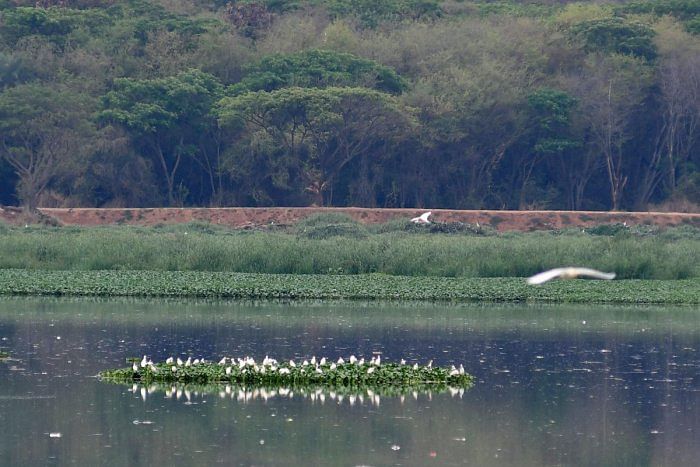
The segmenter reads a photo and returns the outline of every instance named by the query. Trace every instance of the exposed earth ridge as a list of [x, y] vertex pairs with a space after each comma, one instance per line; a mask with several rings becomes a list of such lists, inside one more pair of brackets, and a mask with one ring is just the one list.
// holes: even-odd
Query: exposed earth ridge
[[[39, 208], [41, 214], [61, 225], [76, 225], [89, 226], [117, 224], [151, 226], [162, 224], [186, 223], [198, 221], [236, 228], [262, 228], [274, 225], [290, 225], [313, 214], [333, 212], [346, 213], [356, 220], [366, 224], [383, 223], [395, 218], [411, 218], [432, 210], [431, 220], [437, 222], [461, 222], [489, 226], [501, 231], [523, 231], [559, 229], [569, 227], [583, 228], [602, 224], [625, 223], [629, 226], [640, 225], [653, 225], [661, 227], [688, 225], [700, 228], [700, 213], [578, 211], [517, 211], [481, 210], [413, 209], [294, 207], [260, 208], [231, 207], [227, 208]], [[22, 222], [24, 213], [18, 208], [0, 207], [0, 219], [16, 224]]]

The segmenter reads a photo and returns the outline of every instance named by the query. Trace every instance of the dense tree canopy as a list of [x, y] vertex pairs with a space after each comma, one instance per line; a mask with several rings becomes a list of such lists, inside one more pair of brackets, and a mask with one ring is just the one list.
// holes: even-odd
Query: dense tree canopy
[[0, 0], [0, 203], [65, 206], [359, 205], [393, 207], [603, 209], [698, 209], [700, 200], [700, 7], [695, 0], [644, 0], [606, 4], [462, 0], [218, 0], [211, 2], [152, 0]]

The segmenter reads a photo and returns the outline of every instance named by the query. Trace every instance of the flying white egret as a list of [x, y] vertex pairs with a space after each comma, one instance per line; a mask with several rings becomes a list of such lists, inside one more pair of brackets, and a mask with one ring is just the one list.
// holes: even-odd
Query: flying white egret
[[533, 285], [538, 285], [554, 279], [574, 279], [582, 276], [597, 279], [611, 280], [615, 278], [616, 274], [614, 273], [607, 273], [588, 268], [578, 267], [566, 267], [562, 268], [557, 268], [539, 273], [527, 279], [527, 283]]
[[429, 224], [431, 223], [428, 219], [429, 216], [431, 216], [432, 212], [430, 211], [422, 214], [421, 216], [417, 217], [411, 219], [411, 222], [421, 224]]

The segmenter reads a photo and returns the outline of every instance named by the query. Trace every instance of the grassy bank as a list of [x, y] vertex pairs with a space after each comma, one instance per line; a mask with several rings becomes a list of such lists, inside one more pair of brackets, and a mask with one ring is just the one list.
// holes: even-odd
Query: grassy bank
[[700, 304], [700, 278], [675, 281], [643, 280], [587, 281], [582, 280], [554, 282], [539, 286], [528, 286], [522, 278], [461, 278], [393, 276], [381, 274], [343, 275], [304, 275], [258, 274], [188, 271], [61, 271], [5, 269], [0, 271], [0, 294], [17, 295], [135, 296], [152, 297], [205, 297], [259, 299], [362, 299], [450, 301], [619, 303]]
[[700, 276], [700, 230], [689, 228], [657, 232], [649, 230], [637, 231], [618, 226], [604, 226], [586, 231], [569, 231], [497, 234], [475, 226], [438, 224], [425, 227], [399, 222], [369, 228], [338, 217], [311, 220], [284, 231], [236, 231], [196, 224], [151, 228], [130, 227], [74, 228], [12, 228], [0, 226], [0, 269], [201, 271], [288, 274], [356, 274], [379, 273], [408, 276], [475, 277], [524, 277], [549, 268], [567, 265], [583, 265], [617, 273], [621, 279], [682, 279]]

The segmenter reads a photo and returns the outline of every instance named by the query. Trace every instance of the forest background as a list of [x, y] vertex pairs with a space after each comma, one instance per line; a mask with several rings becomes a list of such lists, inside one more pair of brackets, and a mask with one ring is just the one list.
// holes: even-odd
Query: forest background
[[27, 207], [280, 206], [434, 207], [472, 209], [698, 210], [700, 199], [700, 7], [699, 0], [658, 0], [612, 3], [403, 0], [38, 0], [0, 0], [0, 204], [21, 204]]

